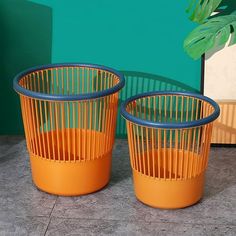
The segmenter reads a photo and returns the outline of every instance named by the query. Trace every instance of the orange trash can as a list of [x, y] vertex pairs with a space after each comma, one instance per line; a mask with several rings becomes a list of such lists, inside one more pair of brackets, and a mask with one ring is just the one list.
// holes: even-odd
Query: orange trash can
[[102, 66], [89, 64], [53, 64], [29, 69], [21, 73], [15, 77], [13, 84], [15, 90], [20, 96], [21, 107], [25, 133], [27, 146], [29, 152], [33, 181], [38, 188], [49, 193], [67, 196], [79, 195], [93, 192], [102, 188], [109, 182], [111, 165], [112, 150], [114, 142], [118, 99], [118, 92], [124, 85], [124, 78], [122, 74], [110, 68]]
[[220, 110], [218, 104], [209, 98], [198, 94], [181, 92], [152, 92], [134, 96], [128, 99], [121, 105], [121, 114], [126, 119], [127, 125], [130, 158], [133, 175], [134, 188], [136, 196], [141, 202], [154, 207], [170, 209], [187, 207], [199, 201], [203, 194], [204, 180], [204, 175], [207, 167], [213, 121], [219, 116]]

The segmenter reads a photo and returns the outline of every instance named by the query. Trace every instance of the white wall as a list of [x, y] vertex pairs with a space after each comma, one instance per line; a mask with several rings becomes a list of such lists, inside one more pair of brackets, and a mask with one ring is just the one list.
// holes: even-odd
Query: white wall
[[210, 52], [206, 54], [205, 69], [204, 94], [216, 100], [226, 100], [224, 99], [235, 100], [236, 98], [236, 45], [227, 47], [227, 46], [222, 49], [217, 51], [216, 53]]

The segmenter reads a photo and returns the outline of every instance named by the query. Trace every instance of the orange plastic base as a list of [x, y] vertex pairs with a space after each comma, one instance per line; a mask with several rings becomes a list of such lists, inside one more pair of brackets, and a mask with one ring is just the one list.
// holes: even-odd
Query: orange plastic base
[[158, 180], [157, 178], [149, 177], [134, 170], [133, 171], [133, 176], [135, 193], [137, 198], [142, 202], [153, 207], [168, 209], [183, 208], [192, 205], [197, 202], [201, 199], [203, 193], [204, 183], [204, 173], [194, 178], [185, 180], [166, 180], [162, 179]]
[[[44, 140], [48, 136], [56, 140], [58, 135], [59, 141], [48, 145], [52, 148], [48, 149], [45, 145], [45, 150], [46, 156], [43, 158], [32, 153], [30, 153], [30, 158], [32, 173], [32, 177], [35, 184], [38, 188], [46, 192], [59, 195], [68, 196], [73, 196], [86, 194], [97, 191], [105, 186], [109, 182], [111, 166], [112, 152], [112, 146], [109, 147], [110, 151], [102, 155], [103, 150], [97, 145], [92, 144], [88, 146], [89, 142], [94, 139], [100, 141], [97, 143], [105, 143], [105, 133], [94, 131], [82, 130], [65, 129], [63, 134], [61, 131], [57, 133], [55, 131], [47, 133], [44, 133]], [[84, 149], [83, 154], [83, 156], [76, 156], [76, 160], [74, 160], [74, 142], [70, 142], [71, 146], [65, 145], [64, 150], [64, 161], [63, 158], [63, 135], [65, 140], [69, 139], [73, 141], [73, 135], [76, 131], [80, 137], [76, 143], [76, 148], [81, 150]], [[54, 146], [56, 160], [51, 159], [53, 155], [52, 151]], [[62, 145], [58, 148], [58, 143]], [[42, 141], [43, 137], [41, 137]]]
[[36, 186], [40, 189], [46, 192], [59, 195], [68, 196], [73, 196], [86, 194], [97, 191], [105, 186], [109, 182], [111, 165], [111, 152], [106, 155], [97, 159], [91, 161], [81, 162], [65, 162], [52, 161], [45, 159], [32, 155], [30, 157], [32, 173], [33, 180]]

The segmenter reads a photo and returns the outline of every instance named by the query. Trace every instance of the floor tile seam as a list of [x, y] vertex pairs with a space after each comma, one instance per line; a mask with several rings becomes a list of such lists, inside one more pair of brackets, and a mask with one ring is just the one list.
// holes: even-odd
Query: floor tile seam
[[[28, 214], [22, 215], [17, 214], [17, 216], [15, 213], [14, 216], [17, 218], [22, 218], [33, 217], [46, 218], [50, 218], [52, 217], [52, 213], [56, 204], [58, 197], [55, 199], [55, 201], [53, 205], [49, 214], [45, 215], [33, 215], [29, 214], [28, 216]], [[9, 215], [11, 216], [9, 217], [13, 216], [13, 215]]]
[[57, 196], [54, 203], [50, 213], [49, 216], [49, 221], [45, 230], [44, 235], [45, 236], [47, 234], [49, 226], [51, 222], [52, 218], [52, 213], [56, 205], [58, 198], [58, 196]]
[[40, 215], [9, 215], [6, 217], [6, 219], [10, 218], [14, 217], [13, 218], [17, 219], [21, 219], [34, 218], [50, 219], [50, 217], [45, 215], [46, 216]]
[[45, 236], [49, 228], [49, 226], [51, 222], [52, 218], [50, 216], [49, 219], [47, 226], [43, 235]]
[[[156, 221], [138, 220], [131, 220], [113, 219], [95, 218], [73, 217], [74, 218], [70, 217], [54, 216], [49, 217], [52, 219], [54, 218], [56, 219], [73, 220], [103, 220], [107, 221], [122, 222], [127, 222], [132, 223], [137, 222], [154, 223], [160, 223], [169, 224], [169, 223], [173, 224], [177, 224], [194, 225], [198, 225], [200, 226], [205, 225], [207, 224], [201, 223], [182, 222], [166, 221]], [[217, 226], [232, 226], [236, 227], [236, 223], [224, 223], [226, 224], [220, 223], [209, 223], [208, 221], [207, 225]]]
[[50, 213], [49, 216], [51, 219], [53, 211], [56, 205], [58, 198], [58, 196], [57, 196], [54, 203]]

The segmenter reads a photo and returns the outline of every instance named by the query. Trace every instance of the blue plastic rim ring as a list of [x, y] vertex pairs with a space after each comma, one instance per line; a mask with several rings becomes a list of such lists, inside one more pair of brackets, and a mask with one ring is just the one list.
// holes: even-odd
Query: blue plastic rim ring
[[[216, 119], [217, 119], [220, 114], [220, 109], [218, 104], [213, 100], [208, 97], [196, 93], [182, 92], [175, 92], [165, 91], [161, 92], [155, 91], [153, 92], [149, 92], [136, 95], [129, 98], [121, 104], [121, 115], [126, 119], [131, 122], [139, 125], [153, 128], [168, 129], [179, 129], [196, 127], [204, 125], [214, 121]], [[126, 109], [129, 103], [141, 98], [153, 96], [157, 96], [168, 95], [179, 95], [187, 97], [191, 97], [199, 99], [207, 102], [213, 106], [214, 110], [212, 114], [207, 117], [198, 120], [186, 122], [177, 123], [159, 122], [150, 121], [146, 120], [136, 117], [129, 113], [128, 113]]]
[[[33, 67], [22, 72], [16, 75], [13, 81], [13, 87], [15, 91], [23, 95], [37, 99], [43, 100], [56, 101], [71, 101], [86, 100], [95, 99], [107, 96], [113, 94], [117, 92], [124, 87], [125, 83], [125, 79], [122, 73], [119, 72], [111, 68], [104, 66], [95, 64], [79, 63], [59, 63], [55, 64], [51, 64], [34, 67]], [[19, 81], [25, 76], [31, 73], [36, 72], [42, 70], [57, 68], [61, 68], [59, 67], [81, 67], [99, 69], [115, 74], [119, 79], [119, 81], [114, 87], [100, 91], [91, 93], [78, 94], [72, 95], [53, 94], [48, 94], [32, 91], [23, 87], [19, 85]]]

